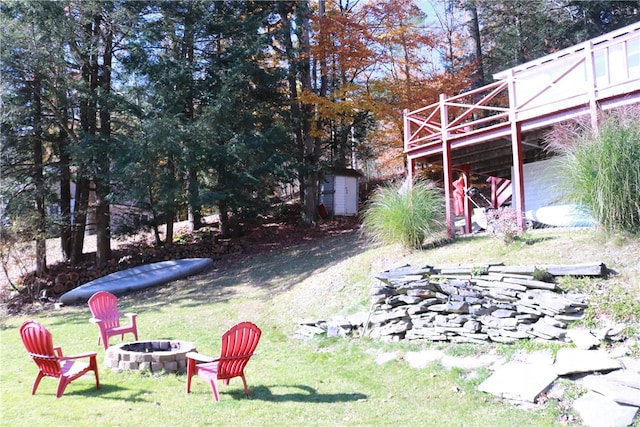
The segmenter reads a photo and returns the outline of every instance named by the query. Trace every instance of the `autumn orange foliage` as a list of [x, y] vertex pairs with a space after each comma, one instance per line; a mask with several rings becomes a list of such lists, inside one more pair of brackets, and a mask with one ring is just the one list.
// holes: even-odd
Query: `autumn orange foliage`
[[328, 138], [333, 126], [352, 126], [357, 114], [366, 111], [374, 116], [377, 124], [375, 131], [368, 136], [366, 143], [378, 159], [377, 166], [390, 172], [404, 169], [403, 139], [403, 109], [413, 110], [437, 102], [441, 93], [454, 95], [470, 88], [471, 67], [463, 68], [454, 75], [441, 68], [434, 57], [443, 40], [436, 28], [428, 25], [424, 14], [412, 0], [385, 0], [361, 3], [328, 0], [323, 2], [324, 11], [313, 20], [314, 41], [309, 52], [317, 65], [313, 68], [318, 82], [325, 78], [326, 93], [306, 91], [300, 98], [301, 102], [311, 105], [317, 116], [313, 136]]

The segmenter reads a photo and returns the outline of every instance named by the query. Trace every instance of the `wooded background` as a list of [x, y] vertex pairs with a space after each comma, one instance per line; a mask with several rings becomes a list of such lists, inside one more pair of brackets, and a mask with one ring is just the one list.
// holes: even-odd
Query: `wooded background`
[[95, 208], [96, 262], [98, 267], [110, 260], [110, 206], [122, 203], [151, 213], [150, 227], [166, 224], [165, 244], [172, 244], [174, 220], [187, 218], [196, 230], [204, 213], [219, 213], [222, 236], [231, 235], [238, 220], [279, 207], [283, 187], [295, 188], [302, 207], [301, 222], [311, 224], [317, 220], [318, 180], [327, 167], [356, 167], [369, 178], [392, 178], [404, 173], [402, 111], [434, 103], [440, 93], [455, 94], [492, 82], [492, 74], [534, 59], [640, 20], [640, 1], [510, 0], [427, 0], [207, 1], [3, 1], [0, 5], [1, 134], [0, 139], [0, 225], [4, 242], [11, 237], [36, 241], [37, 273], [46, 271], [46, 236], [61, 236], [63, 257], [73, 263], [81, 257], [89, 207]]

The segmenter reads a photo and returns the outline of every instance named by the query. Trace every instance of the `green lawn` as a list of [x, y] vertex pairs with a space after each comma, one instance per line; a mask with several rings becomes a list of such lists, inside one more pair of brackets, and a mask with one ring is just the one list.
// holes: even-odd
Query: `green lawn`
[[[368, 290], [376, 281], [373, 274], [400, 264], [501, 261], [509, 264], [603, 262], [621, 273], [611, 280], [581, 286], [632, 290], [629, 304], [624, 304], [630, 316], [637, 316], [638, 268], [636, 259], [638, 240], [626, 237], [603, 237], [591, 231], [533, 234], [533, 243], [506, 247], [501, 242], [485, 237], [464, 238], [439, 248], [412, 253], [390, 246], [372, 248], [355, 235], [345, 235], [242, 261], [223, 263], [215, 270], [199, 276], [120, 298], [121, 310], [137, 312], [140, 339], [180, 339], [195, 342], [200, 353], [217, 355], [220, 335], [228, 327], [241, 320], [255, 321], [263, 330], [261, 342], [246, 371], [251, 397], [245, 398], [241, 380], [234, 378], [229, 386], [220, 385], [221, 401], [216, 403], [207, 384], [195, 377], [190, 396], [185, 393], [185, 375], [118, 373], [102, 367], [105, 352], [97, 343], [97, 327], [89, 323], [90, 312], [86, 305], [66, 307], [60, 310], [36, 310], [27, 315], [0, 318], [0, 424], [10, 426], [146, 426], [248, 425], [271, 426], [315, 425], [470, 426], [559, 425], [560, 409], [552, 402], [534, 411], [523, 410], [474, 389], [488, 373], [481, 371], [475, 377], [459, 370], [449, 371], [435, 365], [417, 371], [400, 359], [379, 366], [375, 361], [377, 353], [393, 351], [404, 352], [437, 346], [426, 342], [388, 344], [367, 339], [318, 339], [303, 341], [293, 338], [297, 320], [304, 317], [321, 318], [368, 309]], [[82, 378], [70, 384], [62, 398], [55, 399], [56, 380], [44, 378], [35, 397], [30, 392], [37, 366], [26, 355], [17, 330], [30, 317], [44, 324], [67, 355], [97, 350], [100, 367], [101, 390], [96, 390], [93, 377]], [[508, 347], [472, 346], [474, 353], [495, 350], [508, 353]]]

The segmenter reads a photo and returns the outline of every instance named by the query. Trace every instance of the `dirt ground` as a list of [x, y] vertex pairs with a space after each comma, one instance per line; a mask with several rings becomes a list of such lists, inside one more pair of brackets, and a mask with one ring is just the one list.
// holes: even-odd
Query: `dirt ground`
[[315, 226], [298, 226], [297, 215], [292, 214], [287, 217], [267, 219], [244, 225], [242, 236], [222, 240], [217, 236], [214, 217], [205, 218], [206, 226], [196, 233], [191, 232], [186, 221], [174, 225], [174, 245], [158, 247], [153, 244], [153, 234], [143, 233], [130, 237], [111, 240], [112, 256], [107, 266], [100, 269], [95, 268], [96, 236], [85, 236], [83, 261], [75, 266], [62, 261], [59, 238], [50, 239], [47, 243], [47, 259], [48, 271], [45, 277], [35, 277], [35, 259], [33, 245], [29, 245], [19, 251], [14, 250], [3, 262], [4, 271], [0, 271], [0, 300], [8, 314], [20, 313], [35, 300], [43, 302], [54, 302], [62, 293], [96, 278], [134, 266], [167, 260], [196, 257], [209, 257], [219, 264], [226, 264], [260, 253], [286, 248], [306, 241], [323, 239], [336, 234], [356, 232], [360, 227], [356, 217], [343, 217], [322, 221]]

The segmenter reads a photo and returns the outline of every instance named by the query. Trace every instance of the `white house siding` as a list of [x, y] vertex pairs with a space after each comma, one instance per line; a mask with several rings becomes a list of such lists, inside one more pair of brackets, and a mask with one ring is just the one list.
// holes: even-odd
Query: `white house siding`
[[[557, 162], [557, 158], [524, 164], [523, 170], [525, 197], [525, 207], [527, 211], [532, 210], [534, 211], [542, 207], [549, 206], [557, 206], [567, 203], [561, 199], [563, 192], [561, 187], [562, 177], [558, 171]], [[515, 189], [512, 182], [512, 194], [515, 194]]]

